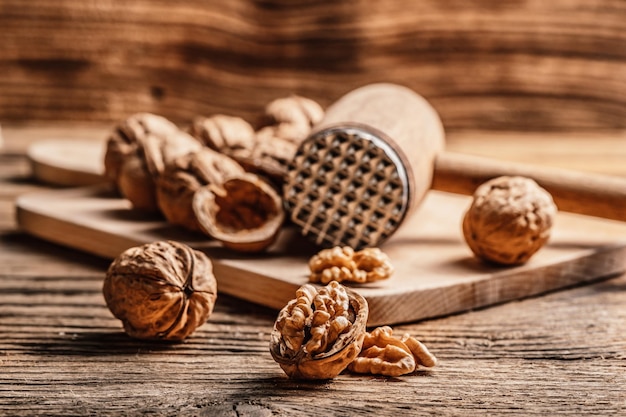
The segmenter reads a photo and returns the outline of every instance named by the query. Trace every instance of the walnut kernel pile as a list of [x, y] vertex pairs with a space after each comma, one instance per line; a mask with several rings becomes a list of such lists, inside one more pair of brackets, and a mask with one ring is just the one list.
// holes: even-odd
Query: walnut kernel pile
[[366, 333], [360, 355], [347, 367], [351, 371], [357, 373], [373, 374], [389, 376], [398, 376], [414, 372], [419, 366], [432, 367], [437, 364], [437, 359], [426, 347], [423, 343], [408, 334], [404, 334], [401, 338], [394, 336], [391, 327], [383, 326], [375, 329], [370, 333]]
[[516, 265], [525, 263], [548, 241], [557, 212], [557, 208], [550, 194], [531, 179], [517, 176], [503, 176], [488, 181], [477, 188], [474, 194], [472, 203], [463, 220], [463, 233], [468, 246], [476, 256], [484, 260], [504, 265]]
[[318, 289], [310, 284], [305, 284], [296, 291], [296, 298], [290, 301], [279, 313], [271, 335], [270, 352], [273, 358], [290, 378], [305, 379], [332, 379], [346, 369], [354, 373], [393, 376], [398, 376], [413, 373], [419, 366], [432, 367], [436, 365], [437, 359], [422, 343], [408, 334], [398, 337], [394, 336], [391, 328], [387, 326], [376, 328], [370, 334], [365, 330], [368, 317], [368, 302], [356, 292], [348, 289], [334, 280], [326, 286]]
[[357, 251], [347, 246], [341, 247], [337, 246], [330, 249], [326, 249], [322, 250], [311, 258], [309, 262], [309, 267], [311, 272], [309, 276], [309, 281], [317, 283], [327, 284], [332, 281], [361, 283], [378, 281], [388, 279], [393, 273], [394, 269], [387, 255], [378, 248], [367, 248]]

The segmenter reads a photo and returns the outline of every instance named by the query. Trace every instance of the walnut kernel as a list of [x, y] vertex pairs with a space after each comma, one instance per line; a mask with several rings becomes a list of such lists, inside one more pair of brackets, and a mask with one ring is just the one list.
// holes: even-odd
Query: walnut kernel
[[178, 242], [170, 241], [160, 241], [128, 249], [118, 256], [110, 265], [103, 284], [103, 294], [108, 307], [115, 317], [121, 320], [127, 334], [134, 338], [179, 341], [185, 339], [207, 320], [212, 312], [217, 296], [217, 283], [212, 271], [212, 263], [206, 255]]
[[527, 262], [548, 240], [557, 212], [557, 208], [550, 194], [530, 178], [502, 176], [488, 181], [478, 187], [474, 194], [472, 203], [463, 220], [463, 233], [468, 246], [477, 257], [502, 265], [515, 265]]
[[360, 354], [348, 367], [351, 372], [392, 376], [398, 376], [414, 372], [419, 366], [432, 367], [436, 365], [437, 359], [423, 344], [408, 334], [404, 334], [401, 338], [394, 336], [391, 327], [383, 326], [375, 329], [370, 333], [366, 333]]
[[387, 255], [378, 248], [366, 248], [360, 251], [355, 251], [350, 247], [346, 246], [342, 247], [337, 246], [330, 249], [326, 249], [322, 250], [312, 257], [309, 262], [310, 273], [309, 278], [309, 282], [318, 282], [324, 284], [333, 281], [362, 283], [383, 280], [389, 278], [393, 273], [394, 269]]
[[368, 306], [366, 301], [361, 295], [344, 287], [336, 282], [332, 282], [319, 289], [310, 284], [305, 284], [296, 291], [296, 298], [290, 301], [279, 313], [271, 335], [270, 352], [275, 360], [289, 377], [305, 379], [329, 379], [339, 375], [360, 352], [368, 316]]

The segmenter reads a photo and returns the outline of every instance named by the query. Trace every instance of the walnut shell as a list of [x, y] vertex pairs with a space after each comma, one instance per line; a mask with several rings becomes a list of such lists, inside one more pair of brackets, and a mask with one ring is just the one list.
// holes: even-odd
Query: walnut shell
[[258, 252], [266, 249], [274, 242], [284, 221], [284, 212], [281, 198], [273, 187], [256, 175], [250, 173], [246, 173], [226, 180], [218, 188], [212, 185], [199, 188], [195, 193], [192, 204], [196, 219], [202, 231], [220, 242], [226, 247], [242, 252]]
[[550, 194], [530, 178], [502, 176], [488, 181], [478, 187], [474, 194], [472, 203], [463, 220], [463, 233], [468, 246], [476, 256], [484, 260], [504, 265], [515, 265], [527, 262], [548, 240], [557, 212], [557, 208]]
[[103, 294], [108, 307], [115, 317], [121, 320], [127, 334], [134, 338], [179, 341], [184, 339], [207, 320], [212, 312], [217, 296], [217, 283], [212, 271], [212, 263], [204, 253], [196, 251], [181, 243], [172, 241], [158, 241], [126, 250], [113, 261], [108, 269], [103, 286]]
[[200, 149], [203, 145], [191, 136], [180, 130], [172, 123], [163, 117], [148, 113], [138, 113], [125, 120], [117, 126], [108, 139], [104, 160], [105, 174], [118, 188], [122, 195], [130, 201], [134, 208], [146, 211], [158, 211], [155, 189], [155, 181], [162, 172], [166, 163], [180, 155]]
[[201, 231], [192, 207], [193, 197], [196, 191], [203, 186], [210, 185], [219, 187], [229, 178], [242, 176], [245, 172], [239, 164], [230, 158], [209, 148], [204, 148], [199, 151], [180, 156], [167, 164], [162, 174], [157, 181], [157, 200], [159, 208], [169, 223], [182, 226], [193, 231]]
[[209, 117], [196, 117], [189, 129], [189, 133], [211, 149], [221, 152], [232, 157], [240, 153], [249, 154], [254, 145], [255, 137], [255, 132], [253, 127], [245, 120], [239, 117], [217, 114]]
[[279, 313], [270, 338], [270, 352], [273, 358], [289, 377], [304, 379], [330, 379], [340, 374], [358, 355], [361, 350], [366, 331], [366, 324], [369, 311], [367, 301], [359, 294], [334, 281], [319, 289], [310, 284], [305, 284], [296, 291], [296, 298], [290, 301]]
[[324, 113], [323, 108], [315, 101], [308, 98], [296, 95], [276, 99], [267, 104], [265, 108], [265, 117], [269, 120], [269, 124], [276, 127], [277, 136], [296, 143], [297, 144], [304, 140], [309, 133], [311, 128], [322, 120]]

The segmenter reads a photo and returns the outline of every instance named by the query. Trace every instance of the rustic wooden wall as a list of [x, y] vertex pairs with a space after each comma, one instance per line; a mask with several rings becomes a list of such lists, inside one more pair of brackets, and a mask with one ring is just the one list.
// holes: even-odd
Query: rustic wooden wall
[[345, 91], [369, 82], [390, 81], [408, 85], [428, 98], [441, 114], [447, 129], [573, 130], [626, 129], [626, 3], [622, 0], [418, 0], [339, 0], [335, 1], [307, 0], [125, 0], [0, 0], [0, 120], [115, 120], [137, 111], [152, 111], [183, 122], [195, 115], [221, 112], [253, 118], [267, 100], [293, 92], [313, 97], [326, 106]]

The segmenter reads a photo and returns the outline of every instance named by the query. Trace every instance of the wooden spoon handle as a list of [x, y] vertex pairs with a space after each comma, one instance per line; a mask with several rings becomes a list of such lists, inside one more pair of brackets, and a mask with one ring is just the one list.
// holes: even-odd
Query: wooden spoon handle
[[518, 163], [514, 163], [469, 155], [446, 152], [438, 155], [435, 161], [432, 189], [462, 194], [471, 195], [478, 186], [489, 179], [504, 175], [515, 175], [528, 177], [533, 179], [541, 186], [550, 192], [559, 210], [575, 213], [622, 221], [626, 221], [626, 178], [560, 169], [534, 166]]

